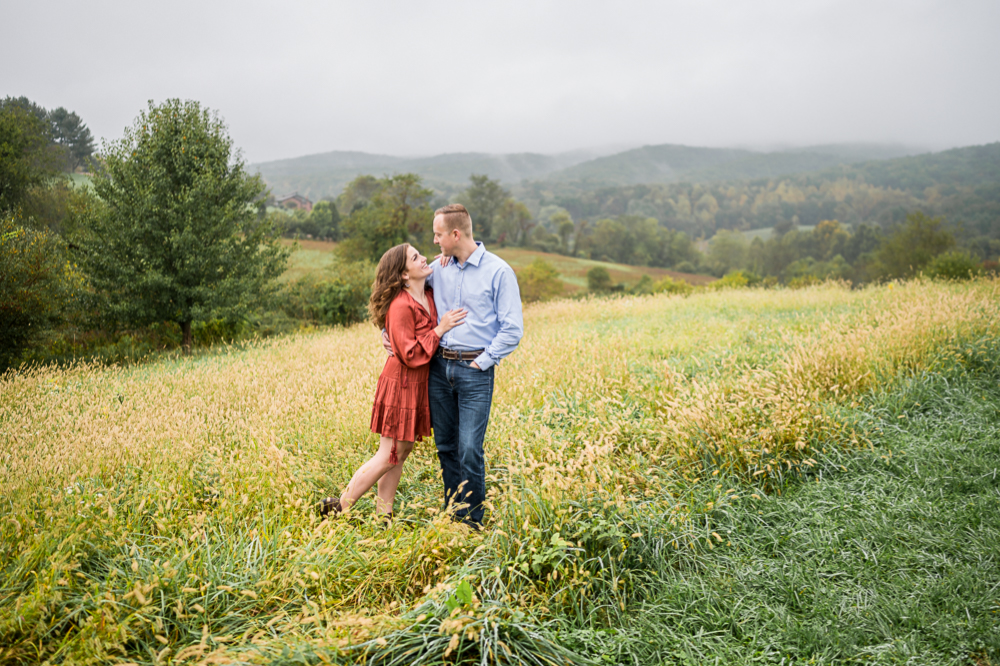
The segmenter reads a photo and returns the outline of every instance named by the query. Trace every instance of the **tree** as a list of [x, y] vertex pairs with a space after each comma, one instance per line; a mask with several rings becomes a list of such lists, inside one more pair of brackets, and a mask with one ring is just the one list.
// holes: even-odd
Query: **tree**
[[331, 240], [338, 240], [340, 233], [340, 215], [335, 203], [327, 200], [321, 200], [313, 208], [310, 214], [310, 220], [314, 223], [316, 230], [316, 235], [322, 238], [327, 238]]
[[22, 353], [48, 329], [59, 322], [66, 307], [81, 290], [83, 282], [79, 272], [67, 261], [62, 240], [50, 231], [26, 228], [17, 216], [5, 213], [0, 220], [0, 371], [16, 364]]
[[814, 250], [811, 256], [818, 261], [828, 261], [838, 255], [843, 255], [850, 239], [850, 233], [843, 228], [837, 220], [823, 220], [812, 231], [812, 241]]
[[933, 278], [955, 280], [969, 279], [982, 273], [982, 269], [979, 263], [968, 252], [952, 250], [938, 255], [928, 264], [926, 274]]
[[11, 211], [20, 206], [29, 191], [33, 188], [42, 185], [57, 172], [57, 163], [52, 152], [48, 150], [49, 140], [48, 127], [43, 118], [16, 100], [8, 98], [0, 102], [0, 213]]
[[570, 240], [574, 233], [576, 226], [568, 212], [561, 211], [552, 216], [551, 222], [556, 231], [560, 240], [561, 250], [563, 254], [571, 255]]
[[931, 218], [921, 212], [914, 212], [907, 215], [905, 222], [894, 230], [883, 243], [875, 255], [880, 269], [879, 278], [903, 278], [913, 276], [926, 266], [938, 255], [952, 249], [956, 243], [952, 234], [943, 228], [944, 218]]
[[485, 175], [472, 174], [469, 179], [471, 184], [459, 198], [469, 211], [473, 221], [474, 236], [482, 240], [491, 240], [495, 238], [494, 234], [496, 218], [509, 197], [509, 193], [498, 182]]
[[504, 203], [498, 215], [497, 222], [498, 239], [502, 240], [500, 244], [509, 243], [518, 246], [524, 246], [528, 241], [532, 230], [536, 223], [527, 207], [522, 202], [509, 198]]
[[599, 266], [595, 266], [588, 270], [587, 275], [588, 289], [593, 292], [602, 293], [611, 291], [613, 286], [610, 275], [606, 268]]
[[559, 277], [559, 273], [552, 264], [539, 257], [517, 274], [518, 286], [522, 300], [526, 302], [534, 302], [548, 300], [562, 294], [564, 290], [563, 284]]
[[337, 204], [338, 211], [343, 211], [345, 215], [349, 215], [369, 203], [380, 187], [380, 180], [373, 175], [359, 175], [347, 185], [338, 197]]
[[247, 175], [240, 153], [234, 150], [222, 119], [196, 102], [172, 99], [142, 112], [120, 141], [106, 145], [92, 185], [106, 207], [89, 220], [89, 232], [81, 242], [84, 264], [109, 320], [116, 325], [143, 326], [162, 321], [175, 321], [181, 328], [185, 353], [191, 351], [193, 321], [213, 318], [239, 320], [276, 289], [275, 279], [283, 272], [288, 252], [278, 243], [278, 231], [267, 217], [259, 215], [257, 203], [266, 190], [259, 177]]
[[847, 262], [853, 264], [864, 255], [876, 252], [883, 241], [883, 236], [881, 232], [877, 227], [867, 224], [861, 223], [846, 243], [843, 254]]
[[47, 145], [53, 148], [50, 155], [53, 166], [71, 171], [87, 162], [94, 152], [94, 142], [91, 132], [76, 113], [68, 111], [62, 107], [49, 111], [25, 97], [16, 98], [8, 97], [0, 102], [0, 108], [16, 108], [36, 118], [44, 127], [45, 141]]
[[86, 164], [94, 152], [94, 142], [91, 132], [76, 113], [67, 111], [63, 106], [48, 112], [48, 119], [51, 125], [53, 143], [63, 148], [68, 170], [73, 171], [78, 167]]
[[414, 174], [402, 174], [381, 179], [368, 204], [355, 209], [342, 223], [343, 240], [336, 250], [344, 260], [370, 260], [377, 263], [386, 250], [401, 243], [409, 242], [415, 245], [429, 244], [433, 214], [429, 207], [429, 201], [433, 191], [423, 187], [420, 177]]
[[747, 244], [743, 233], [726, 230], [720, 230], [712, 239], [709, 245], [708, 262], [715, 276], [721, 277], [731, 271], [746, 268], [747, 250]]

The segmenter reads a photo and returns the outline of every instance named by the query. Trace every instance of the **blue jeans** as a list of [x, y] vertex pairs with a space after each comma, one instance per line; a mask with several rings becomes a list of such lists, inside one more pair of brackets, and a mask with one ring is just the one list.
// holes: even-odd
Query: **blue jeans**
[[483, 520], [485, 495], [485, 472], [483, 444], [489, 418], [493, 391], [495, 366], [484, 371], [471, 367], [469, 361], [449, 360], [436, 356], [431, 360], [428, 389], [432, 425], [445, 488], [445, 507], [450, 503], [469, 505], [456, 511], [457, 519], [481, 525]]

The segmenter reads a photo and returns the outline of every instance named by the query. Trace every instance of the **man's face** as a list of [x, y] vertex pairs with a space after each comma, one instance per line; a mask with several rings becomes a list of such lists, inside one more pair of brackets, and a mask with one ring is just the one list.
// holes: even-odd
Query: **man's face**
[[457, 230], [449, 230], [444, 220], [444, 216], [438, 214], [433, 221], [434, 243], [439, 246], [443, 255], [449, 257], [453, 256], [453, 252], [458, 244], [460, 235]]

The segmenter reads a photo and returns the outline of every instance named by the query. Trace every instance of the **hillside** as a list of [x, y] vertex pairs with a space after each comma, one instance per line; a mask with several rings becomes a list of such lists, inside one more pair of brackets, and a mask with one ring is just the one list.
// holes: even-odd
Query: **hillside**
[[849, 167], [829, 170], [816, 174], [817, 178], [829, 178], [844, 177], [862, 179], [871, 185], [919, 193], [930, 187], [997, 188], [1000, 184], [1000, 141], [990, 144], [957, 148], [940, 152], [880, 161], [871, 161]]
[[539, 258], [551, 263], [560, 274], [560, 279], [564, 282], [567, 295], [587, 290], [587, 271], [598, 266], [607, 269], [613, 283], [619, 283], [631, 286], [638, 282], [644, 275], [649, 275], [654, 281], [667, 277], [677, 280], [682, 280], [696, 286], [707, 284], [716, 280], [710, 276], [681, 273], [665, 269], [643, 266], [633, 266], [585, 259], [518, 248], [496, 248], [495, 253], [509, 263], [516, 273]]
[[[586, 271], [595, 266], [606, 267], [613, 283], [621, 283], [631, 286], [648, 274], [654, 281], [668, 276], [674, 279], [683, 280], [693, 285], [704, 285], [716, 279], [709, 276], [680, 273], [659, 268], [627, 265], [596, 261], [517, 248], [491, 248], [495, 253], [509, 263], [516, 273], [538, 258], [548, 261], [557, 269], [564, 284], [564, 294], [570, 295], [587, 289]], [[282, 244], [295, 247], [289, 259], [288, 268], [281, 278], [281, 282], [287, 282], [311, 275], [321, 274], [331, 268], [335, 263], [333, 251], [337, 243], [309, 240], [295, 241], [284, 239]]]
[[902, 146], [871, 144], [850, 144], [792, 148], [770, 152], [756, 152], [742, 149], [708, 148], [666, 144], [643, 147], [603, 156], [597, 149], [547, 155], [532, 153], [495, 154], [477, 153], [456, 153], [422, 157], [402, 157], [354, 152], [338, 151], [249, 165], [251, 171], [259, 171], [274, 193], [279, 195], [297, 191], [313, 199], [337, 195], [346, 183], [361, 174], [380, 175], [411, 172], [422, 176], [428, 184], [447, 194], [464, 189], [471, 174], [484, 174], [509, 186], [526, 180], [573, 184], [584, 189], [645, 183], [696, 182], [741, 179], [768, 178], [914, 153], [913, 149]]
[[790, 175], [876, 159], [885, 159], [913, 153], [913, 149], [902, 146], [852, 144], [806, 147], [765, 153], [735, 149], [701, 148], [670, 144], [644, 147], [610, 156], [596, 159], [552, 173], [545, 180], [557, 182], [574, 182], [584, 189], [620, 185], [683, 182], [704, 182], [766, 178]]
[[726, 172], [734, 174], [752, 163], [758, 172], [788, 167], [797, 159], [809, 162], [813, 153], [745, 156], [733, 162], [704, 166], [689, 172], [703, 174], [705, 180], [690, 182], [656, 183], [595, 187], [586, 182], [550, 180], [525, 182], [513, 189], [514, 195], [536, 208], [554, 204], [565, 208], [575, 220], [610, 218], [628, 214], [656, 218], [663, 226], [683, 231], [694, 237], [709, 237], [719, 229], [757, 229], [771, 227], [784, 221], [794, 221], [803, 226], [812, 226], [828, 218], [854, 226], [863, 223], [891, 226], [913, 209], [949, 219], [959, 237], [1000, 239], [1000, 142], [939, 152], [837, 166], [787, 176], [715, 180], [704, 174]]
[[524, 153], [497, 155], [481, 153], [458, 153], [408, 158], [353, 152], [334, 151], [327, 153], [249, 165], [249, 170], [259, 172], [276, 195], [296, 191], [315, 200], [324, 197], [338, 195], [345, 185], [359, 175], [368, 174], [379, 176], [400, 173], [417, 173], [430, 185], [442, 191], [465, 189], [470, 174], [486, 174], [491, 178], [507, 183], [540, 178], [550, 173], [595, 157], [594, 151], [577, 151], [551, 155]]

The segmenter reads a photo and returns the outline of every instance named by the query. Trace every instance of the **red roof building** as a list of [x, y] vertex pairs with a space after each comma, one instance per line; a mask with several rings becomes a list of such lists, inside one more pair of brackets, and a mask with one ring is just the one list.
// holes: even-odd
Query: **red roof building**
[[310, 213], [314, 205], [309, 199], [301, 195], [296, 192], [276, 200], [276, 205], [285, 208], [303, 210]]

